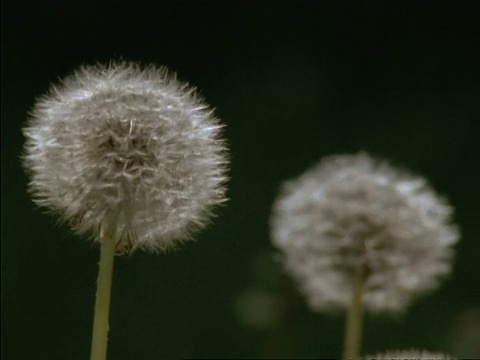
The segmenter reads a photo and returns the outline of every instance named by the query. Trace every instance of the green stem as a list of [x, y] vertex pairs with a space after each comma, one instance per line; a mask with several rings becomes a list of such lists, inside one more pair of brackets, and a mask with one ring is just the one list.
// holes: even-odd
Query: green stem
[[91, 352], [90, 360], [106, 360], [109, 322], [109, 314], [111, 291], [114, 258], [115, 252], [115, 229], [113, 225], [110, 229], [108, 229], [101, 240], [101, 244], [99, 270], [97, 284], [97, 290], [94, 316]]
[[345, 336], [343, 360], [359, 359], [362, 339], [363, 317], [363, 307], [362, 298], [366, 277], [363, 267], [359, 267], [356, 271], [354, 277], [354, 284], [351, 302], [347, 314], [345, 326]]

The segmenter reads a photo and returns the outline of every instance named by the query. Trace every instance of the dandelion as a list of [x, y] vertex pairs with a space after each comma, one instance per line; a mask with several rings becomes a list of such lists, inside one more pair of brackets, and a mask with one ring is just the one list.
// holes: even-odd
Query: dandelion
[[400, 351], [387, 351], [387, 352], [375, 355], [369, 355], [363, 358], [366, 360], [453, 360], [453, 358], [445, 354], [438, 352], [432, 352], [424, 350], [402, 350]]
[[211, 216], [211, 209], [225, 200], [226, 147], [220, 136], [221, 126], [210, 110], [187, 85], [179, 82], [164, 69], [157, 69], [152, 66], [142, 69], [135, 63], [119, 63], [84, 67], [71, 76], [66, 78], [60, 86], [53, 86], [48, 94], [39, 99], [32, 112], [30, 121], [24, 131], [27, 141], [25, 147], [25, 166], [31, 175], [30, 190], [38, 204], [49, 208], [68, 221], [78, 233], [90, 233], [99, 241], [102, 232], [111, 227], [115, 227], [117, 251], [128, 252], [138, 248], [155, 251], [168, 248], [183, 240], [190, 238], [192, 233], [202, 227]]
[[347, 321], [354, 321], [347, 326], [347, 331], [358, 332], [363, 307], [374, 313], [383, 312], [398, 313], [403, 311], [415, 298], [438, 287], [441, 281], [451, 270], [452, 247], [460, 236], [455, 225], [451, 224], [452, 209], [444, 199], [435, 194], [425, 179], [394, 168], [384, 162], [375, 160], [363, 152], [356, 155], [339, 155], [326, 158], [296, 179], [285, 183], [274, 205], [271, 220], [271, 231], [274, 244], [284, 252], [286, 269], [294, 277], [312, 309], [322, 311], [348, 309]]
[[[26, 140], [24, 155], [24, 166], [31, 176], [30, 191], [36, 203], [57, 214], [79, 234], [87, 234], [102, 244], [100, 270], [109, 272], [113, 264], [113, 249], [118, 254], [127, 254], [139, 249], [154, 251], [165, 250], [191, 238], [194, 233], [206, 225], [211, 217], [213, 208], [225, 201], [227, 161], [227, 149], [221, 134], [222, 126], [211, 110], [188, 85], [178, 81], [163, 68], [158, 69], [153, 66], [141, 67], [136, 63], [119, 62], [108, 65], [85, 66], [55, 86], [35, 104], [24, 132]], [[99, 275], [99, 287], [110, 287], [110, 283]], [[112, 253], [111, 259], [103, 261], [104, 252]], [[98, 291], [97, 304], [101, 297]], [[109, 302], [109, 292], [105, 301]]]

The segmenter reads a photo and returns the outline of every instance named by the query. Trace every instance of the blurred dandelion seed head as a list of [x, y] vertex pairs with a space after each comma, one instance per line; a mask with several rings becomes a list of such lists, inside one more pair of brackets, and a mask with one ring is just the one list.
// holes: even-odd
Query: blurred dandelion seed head
[[271, 233], [274, 244], [284, 252], [284, 266], [297, 282], [312, 308], [320, 311], [346, 309], [351, 300], [353, 275], [358, 267], [365, 269], [367, 277], [363, 298], [366, 308], [373, 312], [402, 312], [414, 298], [438, 287], [441, 279], [449, 273], [451, 268], [452, 247], [460, 237], [457, 227], [451, 223], [452, 209], [443, 198], [438, 196], [424, 179], [396, 169], [384, 162], [377, 161], [364, 153], [354, 155], [337, 155], [326, 158], [297, 178], [284, 184], [274, 205], [271, 220]]
[[399, 350], [395, 351], [389, 351], [375, 355], [369, 355], [364, 357], [364, 360], [454, 360], [454, 358], [442, 353], [436, 352], [432, 352], [424, 350]]
[[78, 233], [88, 233], [98, 240], [110, 225], [115, 227], [117, 236], [117, 252], [126, 254], [137, 248], [154, 251], [163, 250], [191, 237], [193, 233], [204, 226], [211, 217], [213, 207], [225, 201], [228, 160], [226, 144], [221, 135], [222, 126], [209, 107], [196, 94], [194, 89], [179, 81], [164, 68], [142, 67], [135, 63], [117, 62], [106, 66], [100, 65], [83, 67], [57, 85], [51, 87], [50, 91], [36, 102], [24, 132], [27, 139], [24, 152], [24, 165], [31, 177], [30, 190], [37, 204], [49, 208], [71, 224]]

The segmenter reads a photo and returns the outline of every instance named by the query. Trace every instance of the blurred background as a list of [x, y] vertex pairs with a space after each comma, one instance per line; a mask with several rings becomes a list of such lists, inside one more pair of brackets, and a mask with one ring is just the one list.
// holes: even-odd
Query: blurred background
[[283, 180], [298, 176], [323, 156], [338, 153], [354, 153], [363, 150], [427, 177], [438, 192], [447, 197], [456, 209], [455, 218], [462, 232], [452, 276], [435, 292], [416, 302], [402, 318], [366, 316], [363, 354], [391, 349], [420, 348], [446, 352], [461, 358], [480, 357], [480, 149], [480, 1], [116, 1], [2, 1], [2, 94], [1, 98], [2, 132], [2, 285], [1, 358], [7, 360], [54, 359], [85, 360], [89, 355], [99, 246], [78, 237], [34, 205], [26, 191], [27, 180], [19, 160], [24, 140], [21, 129], [36, 98], [47, 90], [49, 83], [69, 74], [80, 64], [122, 59], [167, 66], [198, 89], [226, 125], [225, 133], [232, 153], [228, 205], [219, 209], [215, 221], [192, 242], [169, 254], [151, 255], [139, 252], [116, 260], [112, 298], [109, 359], [250, 358], [337, 358], [341, 355], [344, 316], [311, 312], [283, 270], [269, 238], [269, 218], [273, 201]]

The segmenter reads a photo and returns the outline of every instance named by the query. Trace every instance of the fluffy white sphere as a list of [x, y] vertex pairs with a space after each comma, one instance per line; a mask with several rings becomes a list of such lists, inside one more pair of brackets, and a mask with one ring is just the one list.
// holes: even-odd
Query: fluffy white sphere
[[369, 355], [364, 357], [364, 360], [452, 360], [454, 359], [445, 354], [437, 352], [433, 352], [422, 350], [399, 350], [395, 351], [388, 351], [384, 353], [380, 353], [376, 355]]
[[191, 237], [192, 233], [204, 226], [211, 217], [213, 207], [225, 201], [225, 186], [228, 162], [226, 145], [221, 136], [221, 125], [207, 105], [195, 94], [194, 89], [170, 76], [166, 69], [150, 66], [143, 68], [134, 63], [119, 62], [104, 66], [100, 65], [83, 67], [56, 86], [36, 102], [24, 132], [26, 140], [23, 164], [31, 176], [30, 189], [36, 203], [49, 208], [71, 224], [78, 233], [89, 233], [101, 241], [102, 233], [111, 227], [115, 229], [118, 253], [127, 253], [139, 248], [155, 251], [167, 248]]
[[319, 310], [335, 310], [347, 308], [351, 300], [354, 274], [360, 266], [368, 273], [363, 296], [364, 307], [373, 312], [401, 312], [414, 298], [437, 287], [441, 279], [450, 272], [452, 248], [460, 236], [457, 228], [450, 223], [452, 210], [445, 200], [436, 195], [424, 179], [396, 169], [383, 162], [376, 161], [363, 152], [357, 155], [339, 155], [326, 158], [299, 177], [285, 184], [274, 205], [271, 220], [271, 231], [274, 244], [284, 252], [286, 267], [298, 283], [312, 308]]

